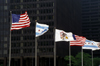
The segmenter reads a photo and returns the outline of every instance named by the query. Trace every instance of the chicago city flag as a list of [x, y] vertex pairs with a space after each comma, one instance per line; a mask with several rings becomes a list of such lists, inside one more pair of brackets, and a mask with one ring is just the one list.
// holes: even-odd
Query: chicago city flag
[[100, 42], [90, 41], [91, 40], [86, 40], [84, 46], [83, 45], [82, 49], [87, 49], [96, 50], [100, 49]]
[[27, 27], [30, 27], [30, 20], [27, 14], [27, 12], [23, 13], [25, 14], [16, 15], [18, 14], [12, 14], [12, 23], [11, 30], [16, 30]]
[[75, 36], [71, 33], [73, 32], [66, 32], [62, 30], [56, 29], [55, 30], [55, 42], [62, 41], [70, 41], [75, 40]]
[[36, 37], [43, 35], [44, 33], [48, 31], [49, 27], [49, 26], [45, 24], [41, 24], [37, 22], [36, 23], [36, 31], [35, 31], [36, 33]]
[[83, 46], [86, 40], [86, 38], [82, 36], [75, 35], [76, 40], [72, 41], [70, 41], [70, 46]]

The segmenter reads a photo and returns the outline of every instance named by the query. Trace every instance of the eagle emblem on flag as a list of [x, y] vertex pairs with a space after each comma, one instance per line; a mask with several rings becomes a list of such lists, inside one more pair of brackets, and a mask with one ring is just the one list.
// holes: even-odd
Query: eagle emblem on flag
[[68, 39], [67, 34], [63, 32], [60, 32], [60, 36], [62, 40], [63, 39], [64, 41], [64, 39]]

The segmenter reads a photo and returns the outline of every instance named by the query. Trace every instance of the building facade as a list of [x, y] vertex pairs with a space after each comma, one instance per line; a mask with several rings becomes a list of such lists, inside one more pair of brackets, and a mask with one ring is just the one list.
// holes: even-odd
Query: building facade
[[[80, 8], [81, 8], [79, 3], [81, 2], [78, 0], [72, 1], [74, 0], [0, 0], [1, 2], [0, 7], [0, 21], [1, 25], [0, 27], [1, 33], [0, 31], [2, 38], [1, 36], [0, 51], [0, 63], [4, 65], [5, 66], [7, 66], [9, 61], [9, 52], [10, 30], [10, 12], [11, 10], [13, 14], [20, 14], [25, 13], [26, 10], [28, 14], [31, 22], [30, 27], [21, 29], [19, 30], [15, 30], [11, 31], [11, 66], [35, 66], [35, 20], [36, 20], [40, 23], [46, 24], [50, 26], [49, 29], [50, 30], [43, 35], [39, 37], [38, 36], [37, 45], [37, 66], [54, 66], [54, 35], [55, 31], [54, 28], [62, 29], [63, 30], [67, 32], [71, 32], [78, 35], [81, 35], [81, 17], [80, 19], [81, 13]], [[57, 61], [56, 64], [57, 66], [66, 65], [67, 63], [66, 64], [64, 60], [64, 56], [65, 56], [69, 54], [69, 42], [58, 42], [60, 43], [55, 43], [57, 44], [56, 48], [57, 53], [56, 57]], [[78, 52], [81, 47], [77, 47], [79, 49], [75, 49], [77, 48], [75, 47], [71, 47], [72, 53], [74, 55]], [[73, 52], [74, 49], [77, 52]]]
[[[92, 40], [99, 42], [100, 42], [100, 0], [81, 0], [82, 2], [82, 35], [86, 37], [87, 39]], [[100, 52], [99, 50], [94, 52], [94, 56], [99, 56]], [[90, 51], [90, 53], [91, 53], [91, 52]]]

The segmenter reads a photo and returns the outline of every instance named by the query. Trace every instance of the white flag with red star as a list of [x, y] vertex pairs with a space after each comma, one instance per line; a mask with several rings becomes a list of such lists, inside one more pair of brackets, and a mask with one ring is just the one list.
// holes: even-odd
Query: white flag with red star
[[86, 40], [83, 47], [81, 48], [84, 49], [88, 49], [95, 50], [99, 50], [100, 48], [100, 42], [90, 41], [91, 40]]
[[45, 24], [41, 24], [36, 22], [36, 37], [43, 35], [44, 33], [48, 31], [49, 26]]

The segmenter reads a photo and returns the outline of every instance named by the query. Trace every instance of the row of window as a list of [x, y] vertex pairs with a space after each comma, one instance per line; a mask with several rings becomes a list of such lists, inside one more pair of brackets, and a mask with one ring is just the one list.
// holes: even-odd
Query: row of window
[[[22, 36], [24, 37], [16, 36], [12, 36], [11, 39], [12, 41], [16, 41], [17, 39], [17, 41], [24, 40], [34, 40], [35, 38], [35, 36]], [[42, 39], [53, 39], [53, 35], [45, 35], [38, 38]]]
[[37, 20], [53, 20], [54, 18], [54, 16], [52, 15], [47, 15], [45, 16], [38, 16], [40, 17], [33, 16], [29, 16], [31, 22]]
[[50, 1], [48, 0], [10, 0], [10, 3], [15, 3], [26, 2], [31, 2], [42, 1]]
[[53, 52], [53, 48], [39, 48], [39, 51], [37, 52]]
[[0, 0], [0, 4], [7, 3], [8, 3], [8, 0]]
[[[12, 54], [23, 53], [33, 53], [31, 52], [35, 53], [35, 49], [22, 49], [24, 50], [16, 49], [12, 49], [11, 52]], [[44, 52], [53, 52], [53, 48], [39, 48], [38, 51], [38, 53], [41, 52], [39, 53]]]
[[[17, 41], [24, 40], [34, 40], [35, 38], [36, 37], [31, 35], [29, 36], [22, 36], [24, 37], [16, 36], [12, 36], [11, 39], [12, 41], [16, 41], [17, 39]], [[38, 38], [42, 39], [53, 39], [53, 35], [45, 35]]]
[[[11, 47], [30, 47], [35, 46], [35, 42], [26, 42], [24, 43], [13, 43], [12, 42]], [[44, 41], [42, 42], [38, 42], [38, 46], [53, 46], [54, 44], [54, 42], [52, 41]], [[5, 43], [5, 45], [6, 45], [6, 44]]]
[[[29, 30], [24, 30], [20, 31], [22, 30], [16, 31], [12, 31], [12, 35], [21, 34], [30, 34], [34, 36], [35, 34], [35, 29], [28, 29]], [[50, 31], [52, 34], [53, 30], [53, 27], [50, 27], [49, 29], [49, 33]], [[7, 33], [6, 36], [7, 34], [8, 36], [8, 32], [4, 31], [6, 32], [4, 32], [1, 34]], [[49, 26], [53, 25], [53, 23], [49, 23], [50, 25]], [[35, 28], [35, 26], [33, 27]], [[1, 32], [2, 32], [2, 31], [1, 30]]]
[[[19, 5], [12, 5], [11, 4], [10, 9], [28, 9], [40, 7], [40, 8], [43, 7], [53, 7], [53, 3], [51, 1], [50, 3], [46, 3], [34, 4], [25, 4], [21, 5], [23, 4]], [[3, 8], [8, 9], [6, 6]]]
[[92, 15], [90, 16], [82, 16], [82, 18], [87, 19], [88, 18], [92, 19], [95, 18], [100, 18], [100, 15]]
[[38, 42], [38, 46], [53, 46], [54, 44], [54, 42], [52, 41], [44, 41], [42, 42]]

